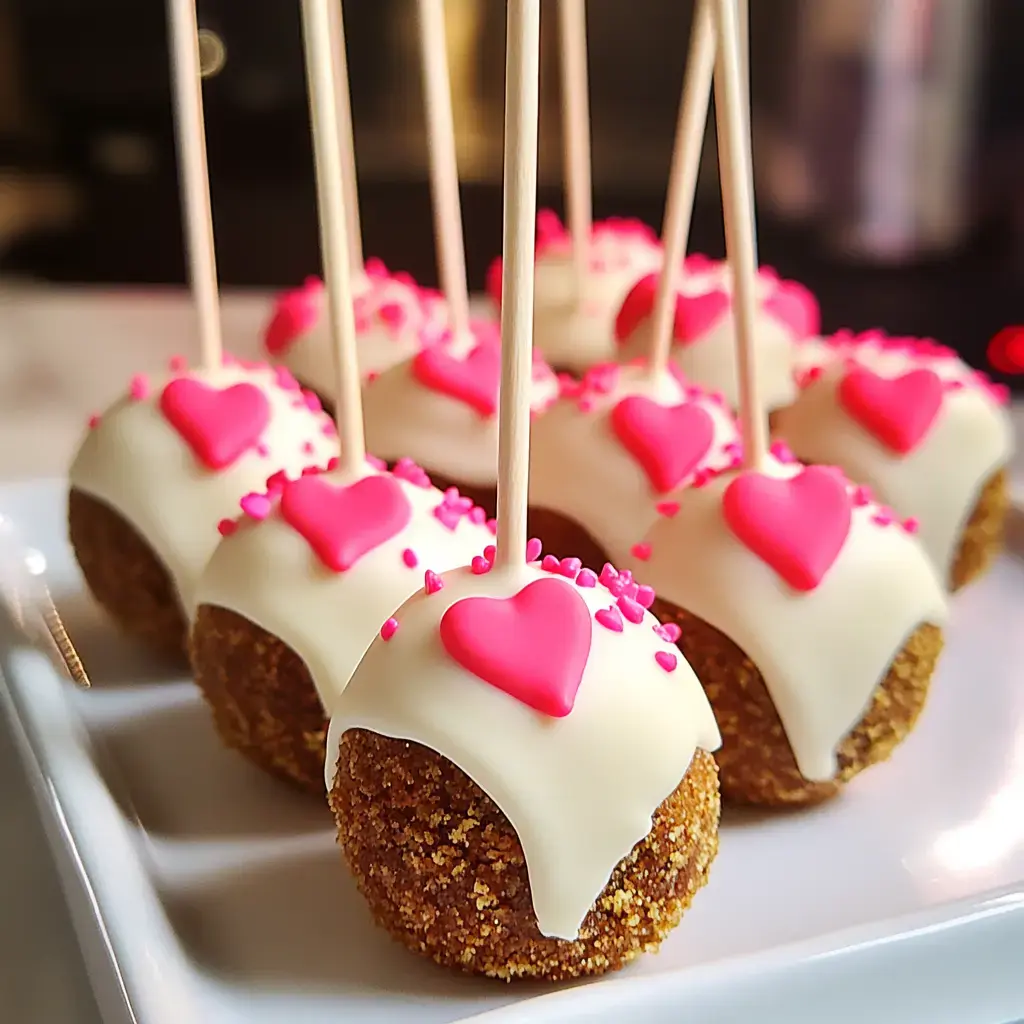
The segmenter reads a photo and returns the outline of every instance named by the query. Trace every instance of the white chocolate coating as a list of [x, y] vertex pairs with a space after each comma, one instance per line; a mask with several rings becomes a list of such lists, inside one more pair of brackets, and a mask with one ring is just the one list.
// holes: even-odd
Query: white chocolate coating
[[620, 634], [593, 623], [592, 644], [573, 710], [563, 719], [544, 716], [478, 678], [449, 657], [439, 639], [439, 623], [447, 608], [466, 596], [510, 597], [538, 578], [558, 579], [578, 592], [592, 613], [616, 601], [600, 583], [590, 590], [526, 564], [476, 577], [463, 567], [444, 575], [444, 589], [433, 595], [415, 594], [394, 615], [400, 625], [390, 641], [375, 640], [334, 708], [328, 739], [327, 783], [332, 787], [341, 736], [350, 728], [364, 728], [385, 736], [420, 743], [452, 761], [491, 797], [515, 829], [524, 851], [539, 930], [545, 935], [571, 941], [620, 860], [650, 831], [653, 813], [684, 777], [697, 748], [712, 751], [721, 743], [714, 717], [695, 675], [680, 655], [675, 670], [667, 673], [654, 659], [656, 651], [679, 653], [652, 631], [657, 621], [647, 612], [639, 625], [626, 622]]
[[[377, 272], [371, 274], [359, 274], [353, 281], [357, 335], [357, 353], [360, 370], [364, 378], [381, 372], [415, 355], [424, 345], [437, 339], [447, 326], [447, 306], [439, 294], [416, 286], [402, 275]], [[297, 301], [307, 301], [316, 315], [311, 326], [282, 345], [267, 343], [268, 357], [287, 366], [300, 381], [326, 398], [333, 399], [336, 391], [336, 367], [326, 314], [326, 297], [321, 283], [314, 280], [301, 287], [279, 296], [275, 305], [275, 315], [283, 305]]]
[[[660, 518], [644, 539], [652, 546], [649, 561], [626, 560], [625, 564], [655, 589], [660, 597], [702, 619], [731, 639], [758, 667], [781, 720], [802, 776], [811, 781], [828, 781], [836, 775], [836, 747], [865, 713], [873, 692], [911, 633], [922, 623], [944, 626], [948, 614], [944, 591], [919, 543], [896, 523], [881, 527], [873, 521], [878, 505], [854, 506], [851, 530], [834, 564], [816, 589], [801, 594], [791, 589], [732, 533], [722, 513], [722, 495], [736, 472], [727, 472], [702, 487], [679, 492], [680, 510], [672, 519]], [[795, 476], [801, 467], [767, 458], [762, 472], [781, 478]]]
[[[618, 565], [659, 516], [655, 506], [669, 496], [655, 492], [643, 468], [614, 433], [610, 420], [612, 410], [625, 397], [639, 394], [668, 407], [688, 400], [688, 388], [669, 373], [651, 382], [644, 365], [617, 367], [612, 388], [606, 392], [586, 391], [583, 397], [563, 397], [534, 423], [531, 438], [530, 505], [560, 513], [581, 525], [606, 552], [613, 563]], [[689, 399], [709, 412], [715, 427], [713, 444], [697, 468], [718, 471], [731, 465], [741, 440], [733, 414], [706, 394], [689, 389]], [[679, 485], [684, 486], [694, 478], [692, 471]]]
[[[760, 274], [754, 293], [759, 301], [754, 320], [755, 360], [762, 400], [769, 412], [790, 404], [796, 396], [792, 367], [797, 336], [788, 325], [767, 311], [762, 303], [776, 290], [777, 280]], [[672, 358], [688, 379], [711, 391], [721, 392], [733, 409], [739, 405], [736, 354], [735, 320], [731, 307], [703, 334], [684, 343], [676, 341], [672, 348]], [[719, 287], [731, 295], [731, 277], [727, 266], [682, 275], [679, 290], [684, 295], [698, 295]], [[624, 362], [650, 353], [653, 315], [649, 315], [638, 322], [619, 347], [617, 358]]]
[[[280, 387], [273, 369], [264, 365], [249, 366], [233, 363], [213, 371], [193, 370], [156, 381], [146, 397], [139, 400], [127, 396], [114, 404], [84, 438], [69, 472], [71, 486], [109, 505], [133, 526], [167, 568], [187, 617], [193, 615], [196, 583], [220, 539], [218, 523], [237, 514], [241, 497], [251, 492], [263, 492], [267, 477], [279, 470], [296, 477], [306, 465], [324, 466], [340, 452], [330, 416], [308, 409], [299, 390]], [[270, 403], [270, 420], [260, 439], [266, 454], [251, 448], [224, 470], [214, 472], [201, 463], [183, 438], [162, 413], [159, 404], [161, 391], [174, 376], [187, 376], [220, 390], [242, 382], [258, 386]]]
[[577, 282], [572, 252], [563, 245], [552, 245], [538, 255], [535, 270], [535, 344], [551, 365], [578, 375], [594, 365], [618, 358], [614, 329], [615, 317], [625, 297], [637, 279], [660, 268], [662, 258], [660, 245], [639, 232], [618, 232], [598, 229], [591, 240], [589, 269], [584, 279], [582, 294], [577, 302]]
[[[344, 572], [334, 572], [321, 562], [304, 537], [282, 518], [278, 502], [263, 521], [246, 523], [219, 544], [197, 586], [197, 603], [229, 609], [277, 637], [297, 653], [309, 670], [324, 706], [329, 709], [346, 685], [364, 652], [394, 609], [424, 583], [424, 571], [442, 572], [468, 562], [494, 540], [488, 529], [463, 517], [452, 531], [432, 513], [444, 497], [435, 487], [423, 488], [396, 478], [413, 511], [406, 528], [370, 551]], [[380, 472], [367, 465], [364, 471], [348, 476], [338, 469], [324, 474], [322, 479], [340, 488]], [[410, 567], [402, 556], [407, 549], [416, 554], [416, 564]]]
[[[893, 507], [901, 516], [919, 520], [919, 536], [941, 579], [948, 582], [963, 530], [989, 477], [1009, 463], [1013, 450], [1013, 432], [1008, 410], [995, 398], [987, 384], [950, 350], [872, 334], [845, 342], [808, 341], [798, 346], [797, 377], [804, 386], [796, 403], [779, 414], [775, 431], [803, 461], [839, 465], [850, 478], [871, 488], [879, 500]], [[912, 451], [904, 455], [892, 451], [850, 415], [838, 398], [838, 388], [848, 365], [860, 365], [888, 379], [925, 367], [953, 386], [944, 391], [941, 408], [933, 427]]]
[[[391, 368], [364, 386], [363, 399], [366, 442], [368, 451], [390, 463], [407, 456], [431, 473], [437, 473], [462, 484], [474, 486], [494, 486], [497, 479], [498, 415], [483, 416], [466, 403], [422, 384], [414, 375], [412, 359]], [[535, 413], [542, 413], [558, 396], [558, 380], [543, 363], [535, 363], [532, 408]]]

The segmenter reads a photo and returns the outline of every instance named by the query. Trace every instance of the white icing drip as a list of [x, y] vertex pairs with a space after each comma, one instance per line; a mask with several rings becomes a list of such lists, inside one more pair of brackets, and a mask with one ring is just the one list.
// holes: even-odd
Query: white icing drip
[[[802, 594], [793, 590], [731, 533], [721, 511], [722, 494], [736, 473], [729, 472], [701, 487], [679, 492], [680, 510], [673, 519], [660, 519], [644, 538], [652, 547], [649, 561], [624, 560], [624, 564], [654, 588], [660, 597], [699, 617], [731, 639], [758, 667], [781, 720], [802, 776], [811, 781], [827, 781], [835, 775], [837, 746], [864, 714], [873, 692], [911, 633], [922, 623], [944, 626], [948, 612], [943, 589], [920, 545], [897, 524], [882, 527], [872, 521], [878, 506], [854, 507], [851, 531], [836, 561], [816, 589]], [[795, 476], [801, 466], [768, 458], [762, 471], [781, 478]]]
[[[497, 477], [498, 415], [482, 416], [467, 403], [423, 385], [416, 379], [411, 359], [386, 371], [364, 387], [363, 401], [367, 449], [390, 464], [401, 457], [411, 458], [428, 472], [438, 473], [456, 482], [477, 486], [495, 485]], [[532, 410], [539, 414], [558, 396], [558, 380], [547, 367], [535, 363]]]
[[[364, 555], [346, 572], [337, 573], [324, 566], [303, 536], [282, 519], [277, 505], [264, 521], [245, 524], [220, 543], [197, 586], [197, 603], [229, 609], [274, 635], [295, 651], [309, 669], [325, 708], [330, 708], [347, 683], [360, 658], [394, 609], [424, 583], [424, 572], [429, 569], [439, 573], [468, 562], [494, 540], [487, 528], [462, 518], [453, 531], [444, 526], [432, 512], [442, 501], [442, 492], [397, 480], [413, 509], [410, 521], [401, 532]], [[348, 477], [336, 469], [321, 478], [338, 487], [377, 473], [368, 465], [364, 471]], [[418, 563], [410, 568], [402, 558], [406, 548], [414, 551]]]
[[592, 241], [590, 266], [584, 282], [581, 300], [577, 301], [575, 268], [571, 252], [556, 247], [538, 256], [535, 272], [535, 344], [551, 365], [580, 374], [593, 365], [618, 359], [614, 327], [616, 316], [626, 296], [637, 280], [661, 267], [661, 247], [641, 235], [599, 232]]
[[[547, 718], [479, 679], [452, 660], [441, 645], [438, 629], [442, 614], [457, 600], [472, 596], [510, 597], [537, 578], [564, 579], [525, 565], [477, 577], [464, 568], [445, 574], [444, 589], [430, 597], [418, 592], [394, 614], [400, 626], [390, 641], [375, 640], [335, 706], [328, 737], [327, 787], [331, 788], [342, 733], [351, 728], [364, 728], [385, 736], [419, 743], [445, 756], [482, 788], [507, 817], [522, 843], [528, 869], [534, 908], [541, 934], [571, 941], [620, 860], [650, 831], [653, 813], [683, 778], [698, 747], [711, 752], [721, 743], [714, 717], [695, 675], [680, 655], [674, 672], [666, 672], [653, 659], [657, 651], [679, 652], [654, 634], [655, 619], [647, 612], [641, 624], [624, 623], [624, 632], [615, 633], [594, 622], [591, 651], [572, 712], [563, 719]], [[593, 613], [615, 602], [601, 585], [576, 589]]]
[[[1008, 412], [973, 378], [973, 371], [957, 358], [881, 347], [871, 342], [835, 347], [819, 343], [799, 344], [798, 371], [822, 366], [824, 373], [805, 387], [795, 404], [779, 414], [776, 431], [803, 461], [839, 465], [849, 477], [870, 487], [879, 500], [893, 507], [901, 516], [919, 519], [919, 537], [942, 580], [948, 581], [963, 530], [987, 480], [1010, 461], [1013, 449], [1013, 429]], [[943, 381], [960, 381], [960, 390], [946, 391], [935, 424], [914, 450], [905, 455], [893, 452], [849, 415], [837, 397], [847, 358], [887, 378], [922, 368], [933, 370]]]
[[[738, 407], [739, 401], [734, 316], [729, 310], [702, 336], [684, 344], [674, 343], [671, 357], [689, 379], [709, 390], [720, 392], [732, 408]], [[792, 364], [795, 335], [782, 321], [757, 309], [755, 316], [755, 361], [762, 399], [769, 410], [776, 410], [789, 404], [795, 399], [797, 390], [792, 375]], [[650, 334], [653, 317], [645, 317], [620, 347], [618, 357], [623, 362], [649, 353], [651, 347]]]
[[[426, 296], [422, 290], [394, 277], [359, 275], [354, 281], [357, 323], [357, 353], [360, 370], [364, 377], [381, 372], [413, 356], [424, 347], [425, 340], [435, 340], [447, 325], [447, 306], [440, 297]], [[325, 297], [322, 290], [309, 297], [319, 308], [316, 321], [311, 328], [288, 343], [283, 352], [272, 358], [288, 367], [301, 382], [327, 398], [333, 399], [336, 389], [336, 370], [329, 325], [323, 311]], [[402, 323], [389, 322], [380, 314], [383, 307], [396, 307], [402, 310]]]
[[[614, 388], [606, 394], [588, 392], [589, 411], [581, 411], [578, 398], [564, 398], [553, 405], [533, 426], [531, 445], [530, 505], [559, 512], [578, 523], [604, 548], [612, 562], [617, 564], [657, 518], [656, 504], [670, 497], [654, 491], [643, 468], [619, 441], [610, 424], [611, 411], [624, 397], [641, 394], [666, 406], [684, 402], [685, 390], [670, 373], [651, 383], [645, 367], [622, 366]], [[689, 399], [709, 412], [715, 427], [714, 442], [698, 468], [721, 470], [730, 465], [733, 455], [725, 446], [739, 443], [738, 429], [730, 413], [708, 397]], [[680, 485], [692, 480], [692, 472]]]
[[112, 506], [145, 539], [168, 570], [187, 616], [191, 617], [194, 606], [194, 588], [219, 539], [218, 522], [239, 515], [239, 500], [250, 491], [263, 492], [267, 477], [279, 470], [296, 477], [306, 465], [323, 466], [340, 451], [336, 435], [323, 433], [332, 420], [324, 413], [312, 413], [304, 404], [300, 390], [286, 390], [277, 385], [272, 368], [228, 365], [214, 371], [194, 370], [184, 375], [221, 389], [243, 382], [258, 386], [269, 400], [271, 416], [261, 439], [268, 453], [264, 456], [250, 449], [223, 471], [211, 471], [202, 464], [159, 408], [160, 393], [172, 376], [154, 382], [149, 395], [141, 401], [125, 397], [110, 408], [84, 439], [69, 471], [71, 486]]

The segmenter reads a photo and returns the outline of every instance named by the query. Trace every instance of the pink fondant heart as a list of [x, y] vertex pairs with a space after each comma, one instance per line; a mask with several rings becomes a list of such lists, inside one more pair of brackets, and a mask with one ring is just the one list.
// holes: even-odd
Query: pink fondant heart
[[697, 340], [713, 327], [730, 309], [730, 297], [723, 289], [715, 289], [701, 294], [686, 296], [681, 294], [677, 296], [675, 317], [674, 334], [677, 341], [687, 343]]
[[345, 572], [363, 556], [401, 532], [411, 519], [411, 506], [399, 483], [389, 475], [366, 477], [347, 487], [338, 487], [319, 476], [311, 475], [287, 483], [281, 496], [280, 508], [283, 519], [305, 539], [323, 564], [334, 572]]
[[807, 288], [797, 282], [789, 281], [781, 281], [776, 289], [763, 303], [765, 313], [779, 320], [790, 328], [798, 339], [803, 339], [820, 334], [820, 310], [817, 300]]
[[412, 368], [415, 378], [426, 387], [463, 402], [485, 417], [493, 417], [497, 408], [501, 355], [500, 346], [491, 341], [485, 341], [476, 345], [464, 359], [453, 356], [441, 346], [434, 346], [423, 350], [415, 357]]
[[943, 394], [942, 381], [934, 371], [921, 368], [894, 378], [882, 378], [864, 367], [853, 367], [846, 374], [838, 387], [838, 397], [843, 407], [853, 419], [894, 452], [905, 455], [914, 450], [926, 436], [936, 420], [942, 404]]
[[269, 355], [278, 356], [284, 353], [296, 339], [311, 329], [318, 320], [322, 300], [323, 284], [318, 278], [309, 278], [303, 286], [283, 293], [277, 300], [272, 317], [264, 332], [264, 345]]
[[160, 397], [160, 409], [168, 421], [188, 444], [197, 458], [210, 469], [219, 470], [229, 467], [245, 452], [257, 445], [270, 419], [270, 406], [265, 394], [258, 386], [242, 382], [220, 391], [192, 378], [180, 377], [167, 384]]
[[671, 491], [696, 468], [713, 443], [715, 432], [714, 423], [709, 413], [700, 405], [691, 402], [665, 407], [643, 396], [630, 396], [620, 401], [612, 410], [611, 425], [620, 442], [642, 467], [655, 491], [661, 494]]
[[551, 717], [564, 717], [571, 712], [591, 650], [592, 628], [588, 607], [573, 586], [555, 577], [534, 581], [510, 598], [469, 597], [456, 602], [447, 609], [440, 622], [440, 638], [447, 653], [467, 671], [531, 708]]
[[808, 592], [818, 586], [841, 552], [851, 527], [852, 503], [843, 480], [832, 468], [812, 465], [790, 479], [781, 479], [754, 472], [743, 473], [730, 483], [723, 496], [723, 516], [736, 537], [793, 588]]

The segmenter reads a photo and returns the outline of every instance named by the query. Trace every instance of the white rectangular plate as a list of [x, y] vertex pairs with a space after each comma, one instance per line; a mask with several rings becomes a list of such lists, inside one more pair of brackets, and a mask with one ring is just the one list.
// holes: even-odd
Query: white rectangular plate
[[264, 777], [219, 743], [192, 683], [156, 665], [112, 631], [85, 595], [65, 540], [63, 483], [54, 480], [0, 487], [0, 509], [47, 558], [51, 588], [94, 680], [94, 690], [82, 694], [60, 679], [41, 654], [25, 646], [6, 619], [0, 626], [0, 665], [8, 687], [0, 691], [34, 781], [101, 1008], [108, 1019], [154, 1024], [336, 1024], [340, 1021], [435, 1022], [702, 1021], [895, 1021], [1004, 1023], [1024, 1015], [1024, 563], [1007, 554], [986, 579], [957, 597], [946, 651], [919, 728], [889, 763], [860, 777], [832, 805], [782, 817], [726, 811], [710, 883], [661, 952], [608, 979], [561, 989], [494, 983], [449, 973], [406, 952], [375, 928], [340, 859], [326, 809]]

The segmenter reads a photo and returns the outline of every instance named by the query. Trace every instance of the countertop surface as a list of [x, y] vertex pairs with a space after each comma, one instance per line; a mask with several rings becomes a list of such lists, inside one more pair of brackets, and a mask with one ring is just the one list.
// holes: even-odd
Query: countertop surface
[[[119, 292], [37, 286], [0, 288], [0, 481], [64, 473], [90, 414], [101, 410], [120, 394], [132, 372], [160, 372], [174, 354], [189, 355], [195, 334], [191, 305], [179, 290], [159, 290]], [[0, 724], [0, 1019], [11, 1024], [100, 1024], [48, 849], [6, 724]], [[225, 345], [240, 356], [256, 353], [259, 328], [268, 310], [265, 292], [227, 294], [223, 304]], [[1024, 403], [1013, 408], [1019, 437], [1024, 437]], [[1020, 446], [1016, 462], [1018, 472], [1024, 471]]]

